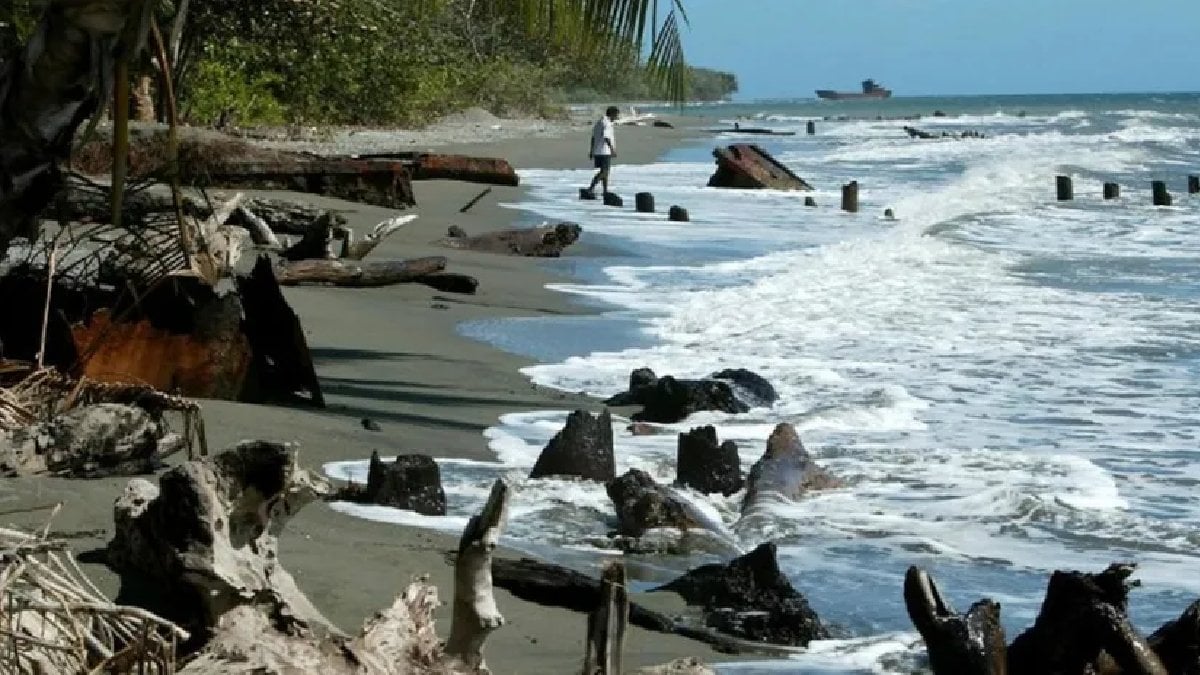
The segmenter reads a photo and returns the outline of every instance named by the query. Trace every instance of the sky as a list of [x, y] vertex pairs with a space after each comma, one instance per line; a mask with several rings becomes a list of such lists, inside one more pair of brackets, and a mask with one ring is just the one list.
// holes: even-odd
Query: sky
[[739, 0], [683, 0], [691, 22], [682, 37], [689, 62], [736, 73], [740, 86], [739, 100], [811, 97], [815, 89], [858, 90], [860, 81], [870, 77], [893, 89], [896, 95], [957, 95], [1200, 91], [1200, 0]]

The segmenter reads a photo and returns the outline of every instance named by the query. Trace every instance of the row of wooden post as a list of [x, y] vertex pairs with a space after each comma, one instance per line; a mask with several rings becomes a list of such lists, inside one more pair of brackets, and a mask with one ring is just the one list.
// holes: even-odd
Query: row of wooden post
[[[653, 194], [648, 192], [640, 192], [635, 194], [635, 210], [640, 213], [652, 213], [656, 212], [655, 200]], [[678, 222], [687, 222], [691, 219], [687, 209], [674, 204], [668, 210], [668, 220]], [[623, 207], [623, 200], [616, 193], [606, 192], [602, 195], [603, 202], [606, 206]], [[596, 195], [586, 188], [580, 188], [579, 195], [581, 200], [596, 200]]]
[[[1157, 206], [1170, 206], [1172, 202], [1172, 197], [1168, 190], [1165, 181], [1151, 181], [1152, 195], [1152, 205]], [[1058, 201], [1070, 201], [1074, 199], [1073, 182], [1071, 176], [1056, 176], [1056, 195]], [[1103, 186], [1103, 199], [1112, 200], [1120, 197], [1120, 185], [1112, 182], [1106, 182]], [[1195, 194], [1200, 193], [1200, 176], [1190, 174], [1187, 178], [1187, 188], [1188, 194]]]

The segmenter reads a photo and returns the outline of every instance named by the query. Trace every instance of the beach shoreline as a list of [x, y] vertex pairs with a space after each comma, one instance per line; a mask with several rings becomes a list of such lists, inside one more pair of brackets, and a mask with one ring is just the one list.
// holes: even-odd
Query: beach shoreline
[[[210, 450], [218, 452], [245, 438], [298, 443], [301, 464], [319, 472], [327, 462], [411, 453], [470, 460], [494, 460], [482, 432], [506, 413], [533, 410], [599, 410], [601, 403], [589, 397], [536, 387], [519, 370], [533, 361], [460, 335], [458, 325], [471, 320], [591, 313], [568, 296], [545, 287], [564, 279], [535, 260], [448, 249], [435, 243], [454, 224], [473, 234], [529, 223], [526, 215], [502, 205], [520, 203], [525, 188], [496, 187], [464, 215], [459, 209], [482, 190], [482, 186], [444, 181], [415, 182], [418, 219], [387, 239], [372, 255], [377, 259], [447, 256], [448, 270], [476, 277], [481, 282], [476, 296], [451, 295], [414, 283], [378, 289], [290, 287], [284, 293], [301, 320], [328, 405], [326, 409], [202, 401]], [[375, 611], [384, 607], [414, 577], [425, 574], [439, 588], [444, 605], [437, 613], [439, 635], [447, 635], [454, 574], [446, 556], [456, 548], [458, 535], [364, 520], [317, 502], [303, 510], [286, 526], [280, 539], [280, 557], [301, 588], [334, 624], [352, 633]], [[87, 572], [110, 597], [119, 597], [120, 581], [103, 564], [102, 551], [112, 531], [112, 505], [128, 479], [81, 481], [36, 477], [7, 481], [0, 502], [5, 510], [64, 502], [51, 530], [69, 537]], [[524, 602], [499, 589], [496, 597], [508, 624], [489, 639], [486, 655], [496, 673], [563, 673], [577, 670], [583, 656], [585, 615]], [[453, 143], [462, 136], [433, 134], [411, 148], [506, 158], [517, 168], [587, 168], [588, 127], [563, 125], [557, 134], [507, 138], [475, 143]], [[691, 129], [704, 120], [688, 117], [675, 129], [646, 126], [619, 126], [614, 188], [631, 202], [634, 188], [621, 181], [621, 165], [655, 162], [665, 152], [695, 136]], [[722, 657], [700, 642], [631, 628], [626, 644], [626, 665], [632, 667], [662, 663], [684, 655], [711, 661]], [[252, 192], [344, 211], [351, 227], [361, 232], [395, 213], [385, 209], [293, 193]], [[9, 515], [5, 524], [28, 527], [43, 524], [45, 512]], [[586, 255], [587, 209], [606, 207], [588, 202], [579, 210], [584, 239], [566, 255]], [[679, 606], [672, 597], [654, 596], [648, 602], [661, 610]], [[383, 429], [368, 431], [360, 422], [368, 417]]]

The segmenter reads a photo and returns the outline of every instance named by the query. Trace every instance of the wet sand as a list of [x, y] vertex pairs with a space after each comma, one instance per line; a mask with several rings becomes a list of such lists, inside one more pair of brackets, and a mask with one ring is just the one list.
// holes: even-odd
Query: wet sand
[[[464, 215], [457, 211], [484, 186], [431, 180], [415, 183], [419, 218], [385, 241], [371, 256], [377, 259], [443, 255], [450, 260], [446, 270], [473, 275], [481, 282], [476, 296], [456, 295], [409, 283], [380, 289], [290, 288], [284, 292], [303, 323], [328, 405], [324, 410], [202, 401], [210, 448], [216, 452], [241, 439], [266, 439], [299, 443], [301, 463], [318, 471], [328, 461], [367, 458], [374, 449], [383, 454], [422, 452], [438, 457], [492, 459], [481, 432], [506, 413], [522, 410], [600, 408], [593, 399], [532, 386], [517, 370], [531, 362], [455, 334], [457, 323], [484, 318], [580, 313], [567, 297], [544, 288], [557, 279], [535, 260], [446, 249], [434, 244], [453, 223], [474, 234], [511, 225], [518, 214], [497, 204], [519, 202], [522, 188], [497, 187]], [[446, 556], [457, 547], [457, 536], [353, 518], [316, 502], [290, 521], [281, 538], [281, 559], [317, 607], [338, 626], [353, 632], [375, 610], [386, 606], [414, 576], [428, 574], [445, 604], [438, 614], [440, 635], [448, 634], [453, 571]], [[127, 480], [67, 481], [42, 477], [0, 482], [0, 512], [64, 501], [52, 529], [68, 536], [102, 591], [115, 595], [120, 584], [98, 555], [112, 532], [111, 506]], [[577, 673], [583, 654], [585, 615], [523, 602], [498, 589], [496, 598], [508, 624], [489, 639], [485, 654], [494, 673]], [[586, 168], [586, 132], [559, 138], [507, 139], [483, 145], [427, 145], [443, 151], [505, 157], [518, 168]], [[614, 187], [632, 202], [632, 191], [620, 184], [621, 163], [650, 162], [690, 135], [687, 131], [647, 127], [619, 127]], [[698, 642], [633, 629], [627, 639], [627, 667], [666, 662], [674, 657], [694, 655], [710, 662], [724, 658]], [[285, 197], [343, 211], [359, 235], [394, 211], [288, 193]], [[0, 523], [21, 526], [43, 523], [45, 513], [7, 514]], [[587, 248], [587, 210], [603, 207], [585, 202], [577, 219], [584, 229], [583, 240], [566, 254], [578, 255]], [[679, 606], [674, 596], [644, 598], [659, 610]], [[359, 421], [368, 416], [383, 429], [368, 432]]]

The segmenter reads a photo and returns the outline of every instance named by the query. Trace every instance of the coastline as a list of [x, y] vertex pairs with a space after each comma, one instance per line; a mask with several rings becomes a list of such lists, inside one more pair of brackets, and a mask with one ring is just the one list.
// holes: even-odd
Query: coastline
[[[449, 270], [476, 276], [481, 284], [477, 296], [455, 296], [410, 283], [381, 289], [289, 288], [284, 292], [304, 327], [328, 404], [325, 410], [202, 400], [210, 450], [219, 451], [240, 440], [253, 438], [298, 442], [301, 463], [315, 470], [332, 461], [420, 451], [437, 457], [484, 460], [494, 457], [481, 433], [507, 412], [544, 409], [600, 409], [597, 399], [535, 387], [518, 370], [532, 361], [458, 334], [461, 322], [481, 319], [580, 314], [591, 311], [545, 285], [563, 279], [533, 260], [441, 248], [434, 243], [452, 223], [472, 234], [527, 223], [520, 212], [499, 205], [519, 203], [525, 188], [497, 187], [465, 215], [457, 211], [483, 188], [473, 184], [431, 181], [415, 183], [418, 219], [386, 240], [374, 254], [378, 259], [445, 255]], [[352, 633], [375, 611], [382, 608], [416, 575], [427, 575], [440, 590], [443, 606], [437, 614], [440, 635], [448, 633], [454, 574], [445, 556], [456, 548], [458, 536], [350, 517], [318, 502], [301, 511], [284, 529], [280, 545], [284, 564], [319, 609], [337, 626]], [[128, 481], [123, 478], [88, 481], [30, 478], [5, 483], [0, 499], [4, 511], [63, 501], [52, 529], [69, 537], [88, 574], [111, 598], [118, 595], [119, 581], [103, 564], [102, 553], [112, 527], [111, 505]], [[577, 671], [582, 656], [586, 616], [522, 601], [497, 588], [496, 598], [508, 624], [489, 639], [486, 654], [496, 673], [556, 673]], [[554, 135], [510, 138], [472, 143], [449, 143], [436, 135], [412, 148], [507, 158], [516, 168], [586, 168], [586, 125], [573, 124]], [[619, 163], [613, 175], [621, 192], [620, 164], [650, 163], [692, 135], [690, 128], [705, 121], [688, 117], [675, 129], [627, 126], [618, 127]], [[630, 667], [659, 664], [681, 656], [696, 656], [708, 662], [726, 658], [700, 642], [629, 628], [625, 663]], [[351, 227], [361, 231], [394, 214], [389, 210], [286, 192], [286, 198], [344, 211]], [[46, 511], [8, 515], [5, 522], [26, 527], [44, 524]], [[658, 595], [637, 600], [668, 611], [677, 598]], [[587, 215], [579, 216], [585, 238], [566, 255], [586, 255]], [[367, 431], [359, 422], [364, 417], [378, 422], [382, 432]]]

